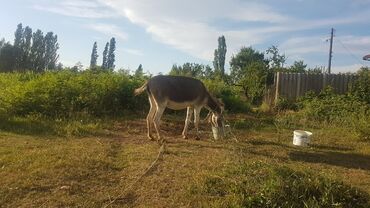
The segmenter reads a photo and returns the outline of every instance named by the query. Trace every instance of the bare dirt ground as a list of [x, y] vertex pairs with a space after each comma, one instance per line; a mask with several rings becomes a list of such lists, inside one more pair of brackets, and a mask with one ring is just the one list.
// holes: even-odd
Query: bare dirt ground
[[[150, 171], [140, 178], [157, 157], [160, 145], [147, 139], [145, 119], [114, 122], [113, 126], [107, 130], [105, 135], [80, 138], [67, 138], [21, 135], [4, 132], [0, 132], [0, 207], [103, 207], [109, 205], [109, 207], [197, 207], [196, 198], [190, 196], [192, 185], [198, 183], [204, 176], [215, 175], [225, 167], [242, 162], [261, 161], [267, 163], [284, 164], [296, 170], [310, 169], [320, 174], [325, 174], [370, 193], [370, 149], [368, 143], [359, 141], [351, 142], [340, 132], [330, 132], [323, 130], [314, 130], [314, 144], [308, 148], [299, 148], [291, 145], [292, 134], [291, 130], [269, 128], [259, 129], [232, 130], [238, 142], [232, 139], [214, 142], [211, 137], [209, 124], [201, 124], [201, 141], [194, 140], [194, 130], [190, 131], [190, 139], [185, 140], [180, 137], [184, 122], [180, 119], [166, 118], [162, 124], [163, 134], [166, 138], [165, 151]], [[206, 202], [208, 198], [200, 199]]]

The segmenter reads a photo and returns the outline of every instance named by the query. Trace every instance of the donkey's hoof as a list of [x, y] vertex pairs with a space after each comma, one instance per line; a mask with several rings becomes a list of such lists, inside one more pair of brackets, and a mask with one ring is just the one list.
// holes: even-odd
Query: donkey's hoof
[[199, 138], [198, 134], [195, 138], [196, 140], [200, 140], [200, 136]]
[[150, 141], [155, 141], [155, 139], [150, 135], [147, 136]]
[[187, 135], [182, 135], [183, 140], [184, 139], [188, 139]]

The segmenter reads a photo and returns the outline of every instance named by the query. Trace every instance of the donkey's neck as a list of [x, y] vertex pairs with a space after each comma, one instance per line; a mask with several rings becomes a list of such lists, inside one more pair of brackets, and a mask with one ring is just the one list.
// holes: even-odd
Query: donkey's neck
[[212, 96], [208, 94], [208, 98], [207, 105], [210, 110], [214, 112], [221, 113], [221, 107], [219, 105]]

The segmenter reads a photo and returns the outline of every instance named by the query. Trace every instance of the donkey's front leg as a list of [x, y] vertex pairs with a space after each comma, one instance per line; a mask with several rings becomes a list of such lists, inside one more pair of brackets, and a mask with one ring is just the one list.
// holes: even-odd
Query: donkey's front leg
[[183, 138], [185, 139], [187, 138], [188, 126], [190, 122], [192, 115], [193, 111], [191, 107], [187, 107], [187, 112], [185, 122], [184, 128], [182, 134]]
[[203, 107], [195, 107], [194, 110], [194, 123], [196, 131], [196, 139], [198, 140], [200, 139], [199, 132], [199, 124], [200, 116], [200, 112], [202, 108]]

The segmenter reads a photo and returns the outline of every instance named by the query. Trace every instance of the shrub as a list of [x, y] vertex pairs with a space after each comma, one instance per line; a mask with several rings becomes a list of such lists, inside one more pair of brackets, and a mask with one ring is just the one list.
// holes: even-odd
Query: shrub
[[366, 67], [364, 67], [357, 72], [358, 76], [358, 78], [350, 87], [350, 94], [355, 97], [359, 99], [359, 100], [368, 103], [366, 104], [370, 104], [370, 69]]
[[236, 87], [231, 86], [227, 85], [224, 81], [215, 79], [217, 80], [203, 80], [203, 82], [206, 86], [210, 93], [218, 98], [221, 98], [224, 104], [225, 104], [225, 108], [227, 111], [235, 113], [250, 112], [250, 107], [248, 103], [241, 95], [240, 90]]
[[148, 105], [145, 96], [134, 97], [133, 92], [135, 88], [141, 85], [143, 81], [138, 79], [132, 78], [125, 74], [112, 72], [95, 71], [74, 72], [65, 70], [58, 72], [47, 72], [43, 74], [36, 74], [28, 73], [22, 74], [18, 73], [6, 74], [0, 74], [0, 87], [4, 88], [0, 95], [1, 110], [9, 114], [23, 116], [36, 113], [51, 117], [73, 117], [79, 114], [86, 114], [96, 116], [105, 116], [121, 115], [126, 111], [140, 111]]
[[309, 94], [302, 98], [300, 100], [297, 105], [300, 110], [294, 113], [290, 112], [279, 114], [276, 119], [277, 123], [284, 126], [293, 127], [298, 124], [310, 127], [321, 127], [324, 125], [328, 125], [337, 126], [350, 129], [357, 133], [359, 137], [366, 139], [370, 138], [370, 105], [360, 100], [356, 97], [349, 95], [340, 95], [334, 94], [331, 88], [327, 88], [318, 95], [317, 96]]

